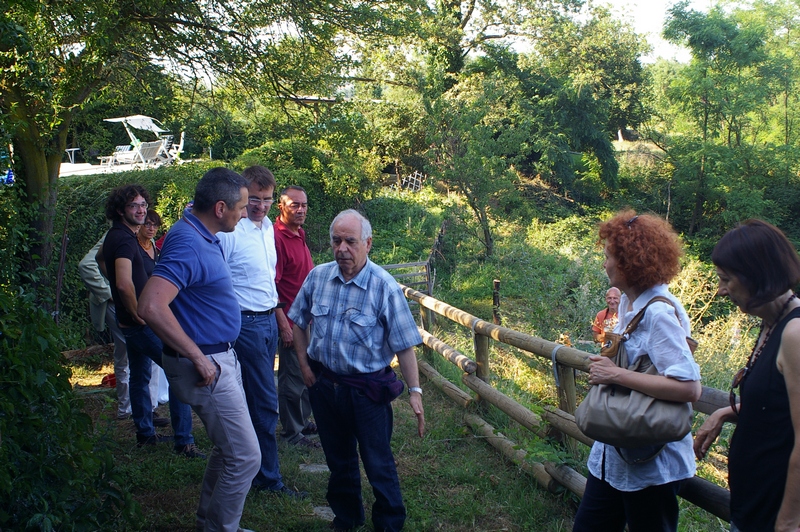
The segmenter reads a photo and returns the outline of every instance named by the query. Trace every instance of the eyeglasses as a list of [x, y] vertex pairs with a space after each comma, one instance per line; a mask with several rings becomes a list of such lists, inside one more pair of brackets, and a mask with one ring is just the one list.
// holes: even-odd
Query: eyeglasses
[[144, 209], [145, 211], [148, 207], [148, 204], [145, 202], [141, 203], [130, 203], [126, 205], [126, 208], [133, 210], [140, 209]]
[[274, 203], [274, 199], [261, 200], [260, 198], [249, 198], [248, 203], [252, 206], [259, 206], [263, 205], [267, 207], [269, 207]]
[[626, 226], [630, 229], [631, 229], [632, 224], [638, 219], [639, 215], [636, 215], [626, 222]]
[[738, 404], [735, 390], [739, 387], [747, 374], [748, 374], [749, 369], [746, 365], [738, 371], [734, 376], [731, 385], [731, 389], [729, 395], [729, 399], [730, 405], [734, 413], [738, 415], [739, 413], [739, 408]]
[[153, 222], [150, 222], [148, 221], [144, 223], [144, 226], [148, 228], [153, 228], [157, 229], [161, 226], [160, 225]]

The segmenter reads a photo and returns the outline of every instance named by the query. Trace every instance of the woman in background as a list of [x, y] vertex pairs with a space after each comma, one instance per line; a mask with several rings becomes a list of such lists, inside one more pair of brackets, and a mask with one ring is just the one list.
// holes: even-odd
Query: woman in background
[[161, 219], [159, 214], [153, 209], [148, 209], [145, 222], [139, 229], [137, 233], [137, 238], [140, 246], [140, 250], [144, 263], [148, 278], [152, 275], [153, 270], [158, 259], [159, 251], [155, 244], [155, 236], [161, 224]]
[[[800, 260], [795, 249], [780, 230], [761, 220], [748, 220], [725, 234], [713, 250], [712, 257], [719, 279], [719, 295], [726, 296], [744, 312], [761, 319], [760, 332], [748, 361], [733, 379], [729, 406], [713, 412], [697, 432], [694, 445], [696, 456], [701, 460], [720, 433], [725, 421], [737, 421], [737, 426], [730, 442], [728, 471], [731, 497], [731, 531], [793, 531], [800, 527], [800, 439], [796, 437], [800, 424], [800, 318], [800, 303], [792, 290], [800, 281]], [[737, 387], [742, 401], [736, 401]]]
[[[678, 273], [682, 249], [677, 235], [667, 222], [654, 215], [637, 215], [631, 210], [625, 210], [599, 226], [599, 239], [604, 242], [605, 268], [611, 285], [619, 288], [622, 294], [618, 310], [619, 321], [613, 332], [622, 333], [637, 313], [655, 297], [661, 296], [670, 300], [672, 304], [659, 301], [648, 305], [640, 324], [625, 343], [630, 365], [646, 354], [658, 371], [657, 375], [641, 373], [618, 367], [610, 358], [591, 356], [589, 384], [617, 384], [661, 399], [679, 402], [693, 402], [700, 398], [701, 391], [699, 370], [685, 339], [691, 335], [689, 319], [680, 302], [669, 291], [666, 284]], [[588, 461], [589, 473], [584, 494], [575, 519], [573, 532], [622, 532], [627, 524], [630, 532], [676, 532], [678, 520], [677, 494], [681, 481], [695, 475], [695, 466], [691, 432], [682, 439], [666, 444], [661, 452], [648, 461], [637, 463], [624, 460], [614, 447], [598, 441], [594, 443]], [[650, 457], [660, 446], [654, 450], [644, 449]]]

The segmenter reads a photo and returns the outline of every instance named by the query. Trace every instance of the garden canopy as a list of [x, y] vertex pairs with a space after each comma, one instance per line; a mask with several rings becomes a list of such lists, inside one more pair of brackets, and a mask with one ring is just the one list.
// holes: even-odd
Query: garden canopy
[[140, 144], [141, 142], [130, 129], [132, 127], [136, 129], [150, 131], [157, 135], [169, 131], [159, 126], [160, 122], [156, 119], [142, 115], [133, 115], [131, 116], [105, 119], [103, 121], [114, 122], [122, 122], [133, 144], [136, 145]]

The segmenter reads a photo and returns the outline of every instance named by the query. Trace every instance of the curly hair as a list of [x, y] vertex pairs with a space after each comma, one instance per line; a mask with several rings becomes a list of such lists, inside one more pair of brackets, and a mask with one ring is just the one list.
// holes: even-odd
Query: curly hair
[[149, 194], [145, 188], [137, 184], [129, 184], [117, 187], [111, 191], [105, 207], [105, 214], [106, 218], [112, 221], [121, 220], [125, 209], [125, 206], [132, 201], [138, 196], [142, 197], [148, 205], [151, 203]]
[[754, 308], [769, 302], [796, 286], [800, 280], [800, 259], [795, 248], [780, 229], [764, 221], [756, 219], [749, 219], [739, 224], [724, 235], [717, 243], [712, 253], [712, 262], [718, 267], [736, 276], [747, 289], [751, 298], [747, 303], [747, 309]]
[[683, 254], [682, 245], [678, 236], [669, 223], [657, 216], [650, 214], [637, 215], [635, 211], [628, 209], [619, 212], [609, 220], [599, 225], [599, 244], [606, 243], [607, 253], [616, 259], [618, 271], [628, 285], [637, 290], [645, 290], [659, 284], [669, 283], [680, 270], [680, 258]]

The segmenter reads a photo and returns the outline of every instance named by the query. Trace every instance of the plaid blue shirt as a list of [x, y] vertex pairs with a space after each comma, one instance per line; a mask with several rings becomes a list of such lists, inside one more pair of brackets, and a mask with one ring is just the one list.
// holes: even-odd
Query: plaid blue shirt
[[315, 267], [309, 274], [302, 286], [289, 312], [289, 318], [300, 328], [304, 330], [311, 324], [311, 332], [308, 356], [338, 374], [368, 373], [377, 371], [389, 365], [396, 353], [410, 347], [420, 344], [422, 340], [405, 298], [397, 282], [391, 275], [368, 259], [363, 269], [351, 281], [345, 282], [335, 261]]

